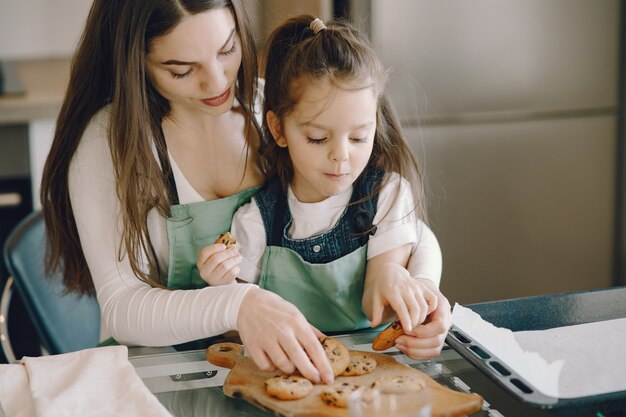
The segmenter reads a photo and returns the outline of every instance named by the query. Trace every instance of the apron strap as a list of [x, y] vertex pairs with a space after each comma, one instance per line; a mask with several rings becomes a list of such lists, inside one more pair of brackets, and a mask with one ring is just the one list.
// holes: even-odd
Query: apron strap
[[281, 189], [281, 193], [278, 198], [276, 202], [274, 213], [274, 217], [271, 234], [269, 241], [269, 246], [282, 246], [282, 239], [284, 231], [284, 217], [287, 213], [286, 214], [287, 208], [287, 199]]
[[164, 134], [161, 127], [161, 134], [162, 146], [157, 146], [157, 152], [161, 166], [163, 172], [166, 177], [166, 182], [170, 196], [172, 201], [172, 205], [179, 205], [179, 197], [173, 172], [169, 159], [167, 150], [167, 146], [165, 141]]

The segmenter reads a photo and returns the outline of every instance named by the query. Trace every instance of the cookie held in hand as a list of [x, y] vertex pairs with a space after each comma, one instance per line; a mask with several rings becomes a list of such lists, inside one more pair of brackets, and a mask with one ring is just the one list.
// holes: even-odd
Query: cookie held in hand
[[385, 329], [373, 340], [372, 345], [372, 349], [376, 351], [380, 351], [388, 349], [395, 345], [395, 340], [400, 336], [404, 334], [403, 329], [399, 321], [395, 321]]
[[337, 340], [329, 337], [326, 337], [320, 341], [323, 347], [325, 353], [329, 361], [335, 377], [344, 372], [350, 363], [350, 352], [344, 345]]
[[221, 244], [220, 243], [225, 245], [227, 249], [229, 249], [233, 247], [238, 247], [238, 244], [236, 239], [231, 233], [227, 231], [219, 236], [214, 243], [219, 244]]

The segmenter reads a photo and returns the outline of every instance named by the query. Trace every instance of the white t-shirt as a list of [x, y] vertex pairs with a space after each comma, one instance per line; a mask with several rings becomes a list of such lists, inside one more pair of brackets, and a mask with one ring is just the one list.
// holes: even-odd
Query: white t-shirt
[[[100, 339], [115, 338], [118, 342], [129, 345], [162, 346], [177, 344], [217, 335], [236, 328], [237, 318], [241, 301], [251, 285], [232, 285], [189, 290], [171, 290], [154, 288], [137, 278], [131, 268], [127, 257], [118, 258], [122, 235], [120, 203], [115, 190], [115, 176], [108, 141], [109, 108], [104, 108], [91, 119], [70, 164], [68, 183], [71, 202], [82, 247], [94, 282], [101, 313]], [[155, 209], [148, 214], [148, 230], [162, 273], [166, 275], [169, 266], [168, 255], [169, 249], [165, 221]], [[193, 189], [170, 154], [170, 159], [181, 205], [205, 200]], [[260, 119], [260, 112], [256, 111], [255, 116]], [[146, 263], [144, 270], [149, 271]]]
[[[377, 226], [376, 233], [368, 240], [367, 259], [409, 243], [413, 245], [409, 270], [413, 276], [430, 279], [438, 285], [440, 280], [442, 259], [440, 249], [436, 238], [430, 229], [420, 220], [416, 219], [412, 194], [410, 186], [405, 179], [394, 173], [379, 195], [376, 214], [372, 222]], [[303, 203], [297, 200], [290, 187], [287, 197], [292, 219], [288, 234], [291, 239], [305, 239], [328, 232], [337, 224], [351, 198], [352, 188], [339, 195], [332, 196], [318, 203]], [[240, 268], [239, 278], [252, 283], [258, 283], [263, 257], [266, 246], [266, 234], [259, 208], [254, 197], [251, 202], [241, 207], [234, 216], [231, 231], [240, 244], [240, 252], [243, 258]], [[399, 185], [400, 191], [396, 200]]]

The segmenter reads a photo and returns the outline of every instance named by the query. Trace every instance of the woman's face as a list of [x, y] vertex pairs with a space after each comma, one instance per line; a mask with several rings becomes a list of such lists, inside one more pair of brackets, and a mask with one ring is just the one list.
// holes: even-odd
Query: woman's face
[[179, 113], [199, 111], [206, 114], [216, 116], [224, 113], [232, 108], [238, 71], [240, 66], [242, 57], [240, 37], [236, 30], [235, 18], [229, 8], [224, 7], [184, 17], [174, 30], [162, 37], [155, 38], [150, 46], [147, 56], [147, 70], [153, 85], [160, 94], [169, 101], [173, 113]]

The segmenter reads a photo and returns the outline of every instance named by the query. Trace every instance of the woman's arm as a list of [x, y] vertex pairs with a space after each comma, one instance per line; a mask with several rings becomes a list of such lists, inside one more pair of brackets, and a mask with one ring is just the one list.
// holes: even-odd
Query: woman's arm
[[[106, 137], [107, 119], [105, 112], [100, 112], [87, 128], [70, 166], [69, 183], [71, 201], [82, 247], [94, 282], [101, 311], [102, 337], [112, 336], [121, 343], [156, 346], [176, 344], [208, 337], [236, 328], [239, 307], [250, 285], [212, 287], [196, 290], [174, 291], [154, 288], [138, 279], [133, 272], [126, 257], [118, 258], [122, 227], [119, 201], [116, 195], [114, 172]], [[155, 226], [155, 238], [166, 239], [163, 222], [154, 212], [148, 221]]]

